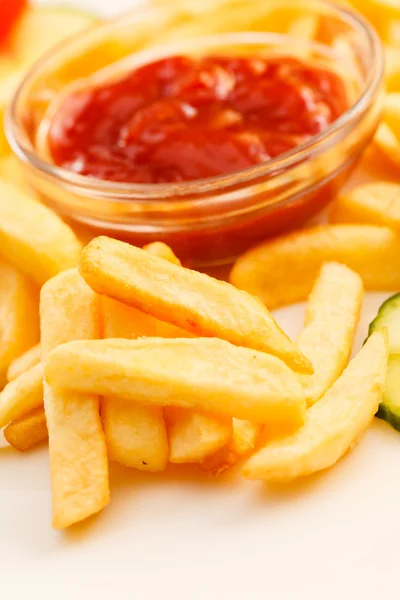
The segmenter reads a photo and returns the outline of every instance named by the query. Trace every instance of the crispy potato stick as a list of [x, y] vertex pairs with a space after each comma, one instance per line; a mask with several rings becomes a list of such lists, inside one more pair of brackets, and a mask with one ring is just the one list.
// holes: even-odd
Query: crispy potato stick
[[102, 403], [102, 417], [109, 458], [123, 465], [145, 471], [156, 472], [164, 470], [167, 466], [169, 454], [166, 426], [162, 409], [154, 406], [147, 406], [137, 403], [127, 402], [116, 397], [105, 396]]
[[[133, 339], [144, 336], [151, 337], [168, 337], [172, 338], [181, 337], [193, 337], [191, 334], [173, 325], [160, 321], [154, 317], [132, 307], [112, 299], [105, 296], [102, 299], [103, 327], [103, 338], [124, 338]], [[163, 258], [173, 264], [177, 265], [181, 264], [169, 246], [161, 242], [154, 242], [143, 248], [153, 255]]]
[[24, 275], [7, 262], [0, 260], [0, 384], [1, 388], [6, 382], [7, 369], [13, 360], [39, 341], [39, 318], [38, 314], [39, 300], [39, 292], [35, 285]]
[[[100, 421], [98, 396], [92, 395], [84, 395], [71, 392], [64, 392], [45, 383], [44, 388], [44, 400], [49, 439], [50, 468], [51, 474], [53, 505], [53, 527], [58, 528], [65, 528], [101, 510], [109, 501], [108, 468], [105, 438]], [[100, 336], [100, 312], [99, 299], [85, 283], [74, 269], [62, 273], [47, 282], [42, 288], [40, 305], [42, 357], [45, 360], [49, 352], [59, 344], [76, 339], [92, 339]]]
[[48, 434], [45, 415], [43, 408], [38, 408], [25, 416], [10, 423], [4, 430], [4, 436], [8, 443], [16, 449], [20, 451], [26, 451], [48, 439]]
[[177, 339], [144, 338], [136, 340], [107, 340], [71, 342], [55, 349], [48, 357], [45, 374], [47, 382], [52, 385], [69, 390], [115, 396], [128, 401], [137, 401], [149, 405], [182, 407], [224, 416], [241, 418], [265, 423], [278, 422], [298, 426], [303, 422], [305, 411], [305, 398], [298, 376], [281, 360], [273, 356], [237, 346], [216, 338]]
[[298, 338], [297, 343], [306, 356], [314, 363], [314, 375], [301, 377], [305, 387], [308, 404], [312, 405], [322, 397], [342, 373], [348, 362], [352, 347], [356, 327], [358, 322], [363, 296], [363, 284], [360, 276], [343, 265], [335, 263], [326, 263], [322, 268], [319, 276], [312, 290], [307, 304], [304, 327]]
[[245, 465], [243, 471], [244, 476], [251, 479], [263, 479], [275, 481], [288, 481], [332, 466], [350, 449], [356, 445], [370, 424], [378, 408], [384, 387], [388, 356], [387, 331], [379, 331], [372, 335], [359, 353], [351, 362], [344, 372], [320, 401], [308, 410], [308, 418], [304, 426], [297, 432], [291, 436], [271, 442], [251, 457]]
[[245, 253], [235, 264], [231, 273], [231, 280], [234, 285], [251, 293], [260, 296], [267, 305], [273, 308], [306, 300], [310, 292], [321, 267], [324, 262], [335, 261], [346, 265], [362, 277], [366, 290], [398, 290], [400, 286], [400, 237], [388, 228], [369, 225], [346, 225], [323, 225], [295, 232], [264, 243]]
[[7, 372], [7, 379], [9, 382], [15, 379], [21, 375], [26, 371], [32, 367], [40, 363], [41, 357], [41, 349], [40, 344], [37, 344], [16, 358], [9, 366]]
[[209, 415], [180, 408], [169, 408], [165, 409], [165, 414], [167, 422], [170, 445], [170, 462], [178, 464], [181, 463], [201, 463], [206, 457], [211, 455], [227, 444], [232, 436], [232, 419], [226, 420], [218, 419]]
[[377, 225], [386, 225], [398, 231], [400, 230], [400, 184], [381, 181], [361, 185], [342, 195], [333, 205], [330, 215], [330, 222], [335, 223], [365, 223]]
[[396, 167], [400, 167], [400, 144], [398, 139], [393, 131], [385, 121], [382, 121], [379, 126], [373, 138], [373, 144], [378, 150], [382, 157], [386, 160], [388, 159], [390, 164]]
[[50, 209], [26, 195], [12, 184], [1, 180], [0, 185], [0, 252], [10, 260], [18, 268], [32, 278], [40, 285], [61, 271], [77, 265], [82, 246], [71, 229]]
[[202, 337], [220, 337], [234, 344], [272, 353], [286, 361], [291, 367], [301, 372], [312, 373], [312, 365], [278, 326], [269, 313], [257, 299], [209, 276], [174, 265], [149, 253], [122, 242], [105, 237], [99, 237], [89, 243], [82, 255], [80, 263], [80, 271], [86, 282], [97, 292], [111, 297], [152, 315], [163, 321], [168, 322]]
[[[11, 183], [28, 195], [34, 200], [37, 200], [34, 189], [25, 181], [23, 169], [19, 160], [14, 154], [9, 153], [4, 158], [0, 158], [0, 177]], [[0, 97], [1, 99], [1, 92]]]
[[162, 242], [153, 242], [144, 246], [143, 249], [153, 255], [166, 260], [172, 264], [176, 265], [181, 266], [181, 263], [179, 259], [168, 245]]
[[394, 92], [386, 95], [385, 98], [383, 112], [383, 120], [394, 133], [396, 136], [397, 140], [399, 140], [400, 116], [400, 92]]
[[251, 452], [255, 447], [259, 439], [262, 429], [262, 425], [243, 420], [233, 419], [232, 424], [232, 438], [226, 446], [204, 460], [200, 467], [202, 471], [214, 475], [220, 474], [237, 463], [242, 458]]
[[37, 364], [21, 374], [15, 379], [8, 383], [0, 394], [0, 428], [4, 427], [12, 421], [24, 416], [33, 409], [43, 406], [43, 370], [41, 364]]
[[392, 92], [396, 92], [400, 91], [400, 50], [399, 46], [394, 46], [390, 45], [384, 47], [385, 57], [385, 82], [387, 91]]

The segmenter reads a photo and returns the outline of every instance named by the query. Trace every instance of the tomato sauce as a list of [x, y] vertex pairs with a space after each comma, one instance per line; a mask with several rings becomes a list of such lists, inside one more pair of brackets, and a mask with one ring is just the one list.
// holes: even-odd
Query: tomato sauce
[[68, 95], [58, 108], [51, 121], [48, 134], [49, 151], [56, 164], [79, 174], [117, 182], [154, 184], [195, 180], [229, 173], [267, 161], [297, 146], [325, 129], [348, 108], [345, 84], [334, 71], [309, 64], [297, 58], [277, 56], [251, 58], [218, 56], [199, 58], [175, 56], [145, 65], [115, 81], [81, 89]]

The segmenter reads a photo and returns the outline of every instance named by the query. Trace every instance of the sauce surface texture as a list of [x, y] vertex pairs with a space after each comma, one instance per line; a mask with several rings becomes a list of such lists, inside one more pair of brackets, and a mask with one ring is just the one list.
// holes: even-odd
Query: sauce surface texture
[[56, 164], [77, 173], [111, 181], [133, 183], [162, 183], [194, 180], [229, 173], [264, 162], [293, 148], [324, 130], [348, 108], [345, 84], [336, 73], [291, 57], [246, 58], [240, 57], [210, 56], [200, 59], [181, 56], [174, 56], [148, 64], [129, 73], [119, 80], [73, 92], [62, 102], [51, 121], [48, 137], [50, 154]]

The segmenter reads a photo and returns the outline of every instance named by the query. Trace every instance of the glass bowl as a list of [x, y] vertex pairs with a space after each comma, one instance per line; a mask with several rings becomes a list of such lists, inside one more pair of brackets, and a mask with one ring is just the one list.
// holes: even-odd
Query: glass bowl
[[[141, 246], [152, 241], [161, 240], [169, 244], [185, 264], [198, 267], [229, 263], [239, 254], [265, 238], [304, 224], [317, 214], [332, 200], [348, 177], [376, 129], [381, 110], [383, 60], [380, 42], [371, 26], [358, 14], [349, 9], [318, 0], [268, 0], [238, 0], [198, 3], [191, 0], [174, 4], [174, 9], [162, 3], [92, 27], [53, 50], [33, 67], [15, 94], [6, 118], [7, 136], [12, 149], [22, 163], [25, 177], [44, 202], [78, 227], [87, 238], [103, 233]], [[110, 182], [76, 174], [53, 164], [35, 149], [35, 135], [48, 105], [59, 92], [81, 78], [103, 69], [98, 77], [106, 74], [108, 65], [118, 62], [111, 68], [122, 71], [173, 54], [205, 55], [209, 53], [253, 55], [268, 53], [295, 56], [327, 64], [340, 73], [353, 92], [351, 107], [324, 131], [303, 144], [265, 163], [221, 176], [188, 182], [161, 184], [130, 184]]]

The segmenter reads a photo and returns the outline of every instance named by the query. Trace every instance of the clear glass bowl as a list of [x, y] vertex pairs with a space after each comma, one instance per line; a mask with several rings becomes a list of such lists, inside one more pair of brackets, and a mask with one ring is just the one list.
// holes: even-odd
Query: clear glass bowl
[[[10, 145], [22, 163], [26, 178], [44, 201], [64, 217], [83, 229], [88, 237], [102, 233], [140, 245], [156, 240], [167, 242], [187, 265], [202, 266], [228, 263], [250, 246], [265, 238], [302, 225], [319, 212], [330, 202], [347, 178], [376, 129], [381, 109], [383, 60], [380, 42], [370, 25], [360, 16], [349, 9], [318, 0], [268, 0], [231, 0], [228, 8], [226, 0], [174, 2], [174, 7], [161, 3], [93, 27], [62, 44], [35, 65], [17, 91], [8, 112], [6, 127]], [[340, 72], [352, 90], [353, 102], [349, 109], [327, 129], [304, 144], [263, 164], [225, 175], [191, 182], [149, 185], [114, 183], [79, 175], [55, 165], [38, 153], [35, 147], [36, 132], [50, 102], [66, 86], [117, 61], [120, 72], [168, 54], [245, 54], [269, 53], [298, 56], [320, 61]]]

